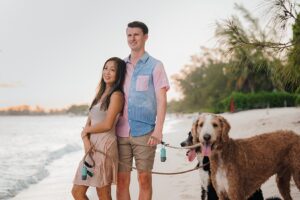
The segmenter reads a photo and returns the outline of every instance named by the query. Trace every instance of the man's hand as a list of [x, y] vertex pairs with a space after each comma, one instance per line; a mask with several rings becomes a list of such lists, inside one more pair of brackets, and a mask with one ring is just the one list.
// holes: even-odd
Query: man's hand
[[151, 146], [153, 146], [161, 143], [162, 139], [162, 133], [155, 130], [154, 130], [149, 139], [147, 144]]

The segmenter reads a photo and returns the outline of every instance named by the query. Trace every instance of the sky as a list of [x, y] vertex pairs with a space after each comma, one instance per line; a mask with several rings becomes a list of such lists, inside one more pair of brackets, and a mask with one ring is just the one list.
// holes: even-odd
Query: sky
[[171, 88], [168, 93], [168, 100], [180, 98], [180, 94], [171, 79], [172, 75], [179, 73], [185, 65], [190, 63], [190, 56], [201, 53], [201, 46], [210, 47], [216, 47], [214, 35], [216, 21], [222, 21], [237, 13], [234, 9], [234, 3], [241, 3], [255, 15], [260, 16], [259, 8], [263, 0], [149, 0], [44, 0], [0, 0], [0, 108], [21, 105], [40, 106], [47, 109], [68, 107], [72, 104], [89, 104], [95, 95], [96, 89], [101, 76], [101, 70], [106, 59], [115, 56], [123, 58], [127, 57], [130, 51], [128, 47], [125, 32], [128, 22], [137, 20], [145, 22], [149, 28], [149, 38], [146, 45], [146, 50], [149, 54], [162, 61], [169, 78]]

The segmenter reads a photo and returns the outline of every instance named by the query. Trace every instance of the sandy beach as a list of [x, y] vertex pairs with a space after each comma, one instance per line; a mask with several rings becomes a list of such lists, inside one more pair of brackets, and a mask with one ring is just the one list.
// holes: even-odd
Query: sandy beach
[[[282, 129], [292, 130], [300, 134], [300, 108], [274, 108], [272, 109], [264, 109], [245, 111], [234, 113], [227, 113], [221, 114], [227, 119], [231, 125], [230, 137], [235, 138], [243, 138], [248, 137], [266, 132]], [[61, 159], [55, 161], [47, 168], [50, 173], [46, 178], [24, 190], [12, 199], [14, 200], [67, 200], [72, 199], [70, 192], [72, 185], [72, 181], [77, 165], [83, 154], [81, 151], [69, 154]], [[168, 176], [164, 175], [153, 175], [153, 200], [196, 200], [200, 199], [199, 175], [198, 171], [193, 171], [188, 173], [177, 175]], [[167, 148], [167, 162], [160, 162], [159, 152], [157, 152], [155, 163], [153, 171], [166, 172], [175, 172], [190, 169], [196, 166], [196, 161], [189, 163], [186, 158], [185, 154], [185, 150], [178, 150]], [[195, 115], [171, 116], [168, 126], [163, 129], [169, 131], [164, 134], [164, 141], [174, 146], [179, 146], [180, 142], [184, 140], [188, 131], [190, 130], [192, 122], [196, 114]], [[280, 196], [273, 175], [262, 187], [263, 193], [265, 198], [273, 196]], [[136, 171], [132, 171], [131, 196], [133, 200], [138, 199], [138, 187], [136, 175]], [[291, 191], [293, 199], [300, 199], [300, 193], [297, 189], [292, 181]], [[87, 193], [91, 200], [96, 200], [97, 197], [93, 188]], [[113, 199], [116, 199], [115, 194], [115, 186], [112, 187]]]

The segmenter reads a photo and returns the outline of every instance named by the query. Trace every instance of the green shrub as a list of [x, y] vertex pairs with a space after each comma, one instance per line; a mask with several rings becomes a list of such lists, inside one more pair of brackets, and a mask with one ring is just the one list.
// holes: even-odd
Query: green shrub
[[300, 95], [297, 95], [295, 102], [295, 106], [300, 106]]
[[287, 93], [288, 92], [270, 92], [248, 93], [243, 93], [233, 92], [230, 96], [224, 99], [218, 103], [215, 107], [214, 111], [217, 113], [223, 112], [230, 111], [230, 103], [232, 98], [234, 105], [234, 111], [239, 111], [243, 110], [254, 109], [272, 107], [288, 107], [300, 105], [300, 95]]

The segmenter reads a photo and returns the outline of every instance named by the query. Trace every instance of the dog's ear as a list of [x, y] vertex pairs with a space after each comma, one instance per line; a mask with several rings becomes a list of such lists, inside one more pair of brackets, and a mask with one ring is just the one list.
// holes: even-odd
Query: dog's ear
[[230, 128], [231, 128], [229, 123], [228, 122], [224, 117], [220, 116], [218, 116], [220, 120], [222, 129], [222, 139], [224, 142], [228, 142], [229, 140], [229, 134]]
[[193, 122], [191, 132], [193, 140], [193, 144], [199, 143], [198, 142], [197, 131], [198, 123], [199, 119], [198, 119]]

